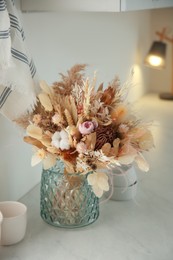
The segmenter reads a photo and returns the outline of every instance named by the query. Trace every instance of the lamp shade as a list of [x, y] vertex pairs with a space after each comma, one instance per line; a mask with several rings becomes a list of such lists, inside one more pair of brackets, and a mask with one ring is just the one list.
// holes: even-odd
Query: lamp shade
[[146, 65], [153, 68], [160, 69], [164, 68], [165, 66], [166, 47], [166, 44], [160, 41], [154, 41], [146, 57], [144, 62], [145, 64]]

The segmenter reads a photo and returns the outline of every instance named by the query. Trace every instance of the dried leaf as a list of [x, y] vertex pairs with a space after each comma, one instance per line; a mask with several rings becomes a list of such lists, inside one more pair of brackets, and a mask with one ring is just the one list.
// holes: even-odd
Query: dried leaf
[[68, 72], [67, 70], [67, 75], [61, 74], [60, 73], [62, 80], [53, 84], [53, 88], [57, 94], [68, 95], [70, 94], [72, 90], [74, 85], [77, 84], [81, 86], [83, 81], [83, 76], [84, 76], [82, 72], [83, 72], [86, 66], [86, 64], [75, 64]]
[[42, 161], [42, 158], [37, 155], [37, 153], [36, 153], [32, 156], [31, 161], [31, 165], [32, 167], [38, 164]]
[[43, 91], [44, 92], [49, 95], [51, 95], [52, 94], [52, 90], [51, 89], [46, 82], [47, 81], [41, 80], [40, 82], [40, 86]]
[[122, 164], [128, 165], [129, 164], [133, 163], [134, 160], [136, 156], [135, 154], [129, 154], [131, 155], [126, 154], [128, 155], [124, 155], [117, 158], [119, 163]]
[[39, 100], [41, 104], [44, 108], [46, 111], [52, 111], [53, 110], [53, 106], [52, 106], [49, 96], [45, 93], [40, 93], [38, 96]]
[[64, 113], [68, 124], [69, 126], [73, 126], [74, 124], [71, 114], [68, 109], [65, 109]]
[[33, 125], [29, 125], [26, 130], [27, 134], [32, 137], [39, 140], [42, 138], [42, 129], [40, 127]]
[[95, 132], [90, 134], [85, 136], [85, 143], [87, 147], [88, 150], [94, 150], [96, 142], [96, 133]]
[[56, 163], [56, 156], [53, 154], [49, 154], [49, 152], [46, 156], [46, 157], [43, 161], [43, 167], [45, 170], [50, 168], [54, 166]]
[[117, 138], [113, 141], [113, 148], [112, 148], [114, 152], [114, 156], [117, 156], [119, 149], [120, 140], [121, 139]]
[[145, 159], [141, 153], [140, 153], [135, 157], [135, 161], [140, 169], [145, 172], [148, 172], [149, 170], [149, 165], [147, 161]]
[[70, 98], [70, 109], [74, 124], [76, 125], [78, 117], [77, 110], [77, 108], [73, 97], [71, 95]]
[[72, 173], [70, 174], [75, 173], [74, 164], [68, 161], [64, 161], [65, 167], [66, 174], [67, 173]]
[[50, 153], [55, 154], [60, 154], [60, 150], [59, 150], [55, 147], [47, 147], [47, 151]]
[[102, 147], [101, 149], [104, 154], [104, 155], [108, 156], [110, 152], [111, 148], [111, 144], [109, 143], [105, 143]]
[[40, 141], [41, 141], [41, 142], [44, 146], [49, 147], [51, 145], [51, 141], [52, 141], [50, 137], [47, 135], [43, 135]]
[[111, 105], [113, 100], [114, 100], [115, 93], [115, 89], [110, 86], [106, 89], [105, 89], [103, 93], [101, 98], [101, 102], [104, 102], [105, 105]]
[[101, 83], [98, 88], [97, 92], [103, 91], [103, 83]]
[[36, 139], [29, 136], [25, 136], [23, 139], [25, 142], [37, 147], [40, 149], [44, 148], [45, 150], [46, 148], [41, 142]]

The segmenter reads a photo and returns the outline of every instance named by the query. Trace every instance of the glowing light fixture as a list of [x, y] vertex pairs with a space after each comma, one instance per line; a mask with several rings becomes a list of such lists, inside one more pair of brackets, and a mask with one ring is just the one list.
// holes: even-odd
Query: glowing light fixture
[[164, 99], [173, 100], [173, 36], [172, 38], [167, 35], [166, 28], [163, 28], [162, 32], [156, 32], [156, 33], [159, 37], [160, 38], [159, 41], [154, 41], [144, 61], [145, 65], [156, 69], [161, 69], [165, 68], [166, 47], [166, 43], [162, 41], [166, 41], [172, 44], [172, 81], [171, 92], [167, 93], [162, 93], [159, 95], [161, 99]]
[[166, 48], [166, 44], [160, 41], [154, 41], [150, 49], [148, 54], [145, 59], [145, 65], [159, 69], [161, 69], [165, 67]]

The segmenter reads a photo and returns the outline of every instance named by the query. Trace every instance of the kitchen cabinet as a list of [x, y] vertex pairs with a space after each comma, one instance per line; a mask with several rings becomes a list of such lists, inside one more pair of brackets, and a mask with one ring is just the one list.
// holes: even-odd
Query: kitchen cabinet
[[113, 12], [141, 10], [150, 9], [160, 8], [173, 7], [173, 0], [118, 0], [48, 0], [21, 0], [21, 7], [22, 11], [27, 12], [31, 12], [54, 11], [62, 10], [77, 11], [100, 12]]
[[173, 0], [141, 0], [121, 0], [121, 11], [129, 11], [140, 10], [151, 9], [160, 8], [173, 7]]
[[102, 12], [119, 12], [120, 10], [121, 5], [120, 4], [120, 0], [48, 0], [21, 0], [21, 10], [25, 12], [29, 12], [36, 11], [34, 12], [41, 11], [56, 11], [60, 10], [79, 11]]

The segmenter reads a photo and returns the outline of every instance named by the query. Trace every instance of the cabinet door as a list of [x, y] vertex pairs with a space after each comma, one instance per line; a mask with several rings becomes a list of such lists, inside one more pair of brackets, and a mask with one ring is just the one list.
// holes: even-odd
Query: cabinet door
[[140, 10], [149, 9], [160, 8], [173, 7], [173, 0], [121, 0], [121, 11], [127, 11]]
[[160, 8], [173, 7], [173, 0], [153, 0], [154, 8]]
[[121, 11], [130, 11], [137, 10], [152, 9], [153, 7], [153, 0], [121, 0]]
[[21, 7], [22, 11], [27, 12], [38, 11], [56, 11], [61, 10], [80, 11], [89, 11], [94, 12], [92, 11], [101, 12], [119, 12], [120, 10], [120, 0], [21, 0]]

